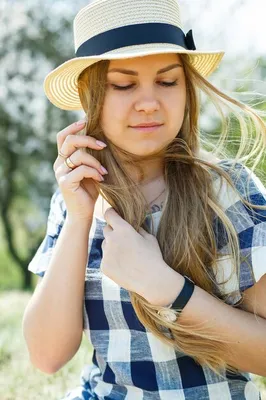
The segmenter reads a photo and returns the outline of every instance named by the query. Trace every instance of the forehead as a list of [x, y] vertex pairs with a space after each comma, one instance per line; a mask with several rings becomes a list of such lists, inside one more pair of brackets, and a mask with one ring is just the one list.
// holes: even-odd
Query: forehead
[[115, 60], [111, 60], [109, 66], [109, 70], [112, 68], [128, 68], [132, 69], [139, 70], [147, 68], [157, 69], [161, 67], [167, 66], [169, 64], [178, 62], [182, 63], [179, 54], [174, 53], [172, 54], [158, 54], [139, 57]]

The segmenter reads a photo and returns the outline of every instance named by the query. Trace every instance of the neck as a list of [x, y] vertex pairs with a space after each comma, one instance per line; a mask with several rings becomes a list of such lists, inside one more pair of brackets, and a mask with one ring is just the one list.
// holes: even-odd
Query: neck
[[146, 163], [140, 163], [140, 167], [142, 168], [142, 172], [143, 176], [141, 176], [140, 170], [132, 165], [133, 164], [127, 165], [125, 167], [127, 171], [133, 181], [142, 188], [152, 185], [163, 177], [164, 173], [164, 167], [163, 162], [160, 158], [160, 160], [156, 159], [156, 160], [149, 161]]
[[166, 187], [165, 181], [163, 176], [158, 177], [158, 178], [151, 181], [147, 184], [143, 186], [140, 186], [140, 190], [141, 190], [146, 200], [149, 205], [149, 207], [156, 205], [156, 207], [164, 200]]

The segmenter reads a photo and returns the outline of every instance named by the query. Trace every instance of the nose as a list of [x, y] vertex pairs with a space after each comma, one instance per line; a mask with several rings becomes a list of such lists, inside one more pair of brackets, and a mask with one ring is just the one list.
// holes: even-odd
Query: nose
[[160, 106], [158, 99], [156, 99], [156, 96], [152, 90], [145, 89], [139, 96], [139, 98], [135, 103], [135, 110], [139, 112], [139, 111], [143, 111], [147, 113], [152, 113], [159, 110]]

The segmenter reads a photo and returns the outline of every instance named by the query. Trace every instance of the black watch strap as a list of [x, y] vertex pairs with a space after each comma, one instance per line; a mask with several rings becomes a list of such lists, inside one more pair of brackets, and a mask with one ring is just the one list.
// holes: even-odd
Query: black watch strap
[[184, 307], [185, 307], [192, 295], [194, 291], [195, 285], [193, 281], [189, 278], [186, 276], [184, 276], [185, 280], [185, 283], [180, 293], [174, 302], [171, 306], [170, 309], [177, 309], [177, 311], [182, 311]]

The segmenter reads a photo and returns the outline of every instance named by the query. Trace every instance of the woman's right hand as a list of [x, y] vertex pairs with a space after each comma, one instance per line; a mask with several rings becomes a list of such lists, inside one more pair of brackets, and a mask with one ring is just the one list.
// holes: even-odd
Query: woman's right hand
[[[66, 204], [68, 219], [76, 221], [79, 220], [92, 220], [95, 204], [99, 195], [99, 185], [94, 184], [94, 181], [101, 182], [105, 179], [101, 176], [106, 174], [101, 170], [101, 166], [100, 162], [86, 152], [81, 150], [81, 148], [88, 147], [99, 151], [105, 148], [100, 146], [96, 143], [96, 139], [90, 136], [85, 136], [77, 135], [78, 132], [85, 128], [85, 119], [83, 124], [79, 125], [76, 123], [70, 125], [57, 134], [57, 149], [66, 157], [58, 156], [53, 166], [55, 176]], [[64, 161], [68, 156], [76, 167], [72, 170], [67, 167]]]

